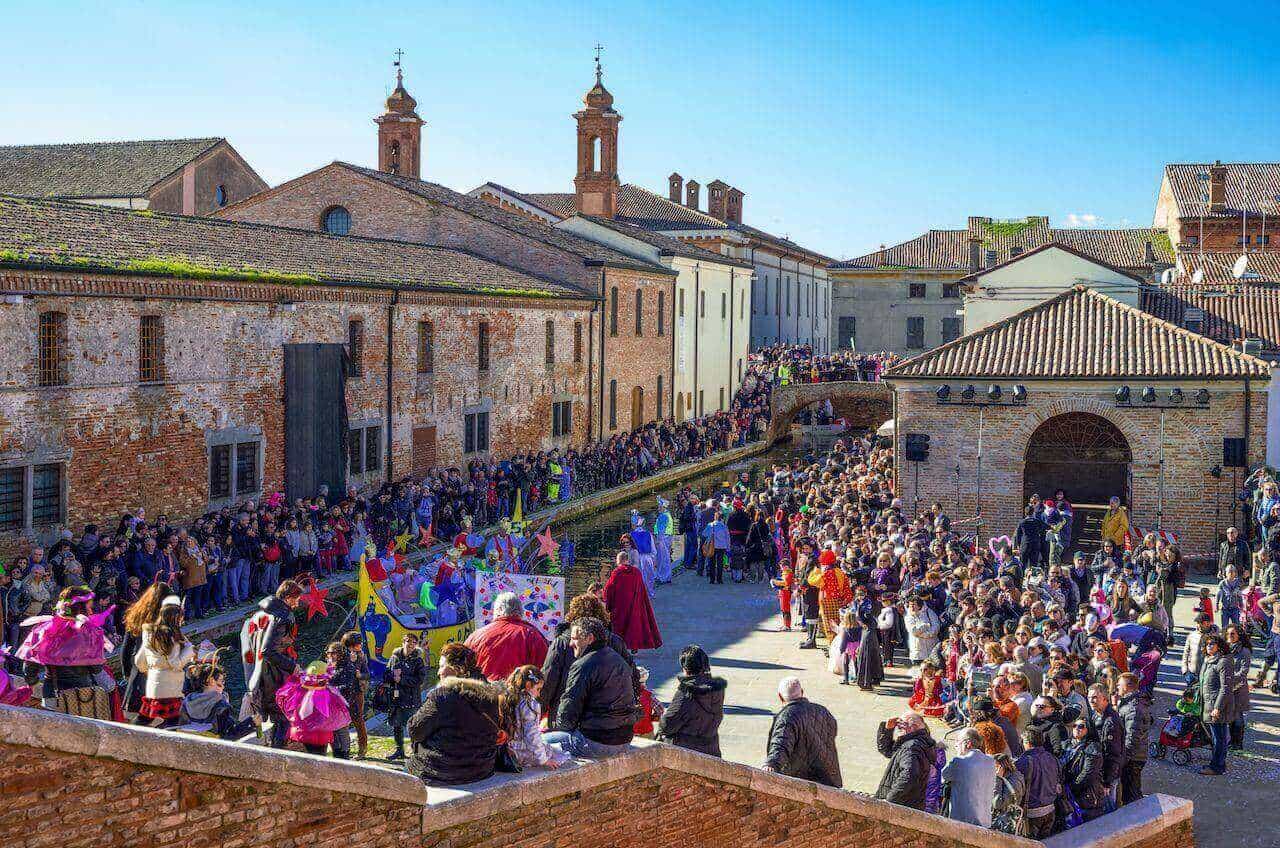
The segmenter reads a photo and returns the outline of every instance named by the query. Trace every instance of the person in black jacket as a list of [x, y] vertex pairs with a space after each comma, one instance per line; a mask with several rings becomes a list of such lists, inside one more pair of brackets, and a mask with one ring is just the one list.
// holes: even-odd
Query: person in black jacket
[[242, 629], [242, 651], [246, 654], [253, 653], [254, 659], [247, 687], [250, 709], [261, 722], [272, 721], [272, 731], [269, 743], [271, 747], [282, 748], [286, 746], [289, 723], [276, 701], [277, 692], [291, 674], [300, 670], [295, 645], [298, 630], [293, 610], [300, 604], [303, 590], [297, 581], [287, 580], [272, 594], [260, 601], [259, 610], [251, 615], [247, 626]]
[[1061, 793], [1061, 768], [1058, 758], [1046, 748], [1044, 735], [1039, 730], [1029, 727], [1022, 735], [1025, 750], [1016, 763], [1016, 768], [1023, 777], [1026, 785], [1024, 804], [1029, 839], [1045, 839], [1052, 833], [1055, 817], [1056, 800]]
[[[570, 602], [565, 620], [557, 629], [557, 634], [549, 646], [547, 655], [542, 668], [544, 683], [539, 700], [543, 711], [548, 717], [548, 730], [559, 730], [555, 722], [560, 701], [566, 689], [570, 669], [576, 658], [571, 641], [571, 629], [574, 622], [584, 618], [596, 618], [609, 625], [609, 613], [599, 595], [587, 593], [574, 597]], [[608, 633], [608, 645], [628, 663], [632, 674], [633, 690], [638, 698], [641, 687], [633, 656], [621, 637], [610, 629]]]
[[406, 770], [429, 785], [456, 785], [470, 783], [490, 777], [495, 773], [501, 722], [498, 689], [473, 676], [476, 672], [474, 652], [459, 643], [452, 643], [442, 652], [438, 669], [440, 683], [430, 691], [421, 706], [408, 721], [407, 728], [412, 747]]
[[1042, 736], [1044, 748], [1054, 757], [1060, 759], [1070, 741], [1070, 735], [1061, 705], [1055, 697], [1048, 695], [1035, 697], [1032, 706], [1032, 715], [1026, 726], [1026, 730], [1034, 730]]
[[661, 717], [658, 728], [657, 740], [715, 756], [721, 756], [718, 734], [718, 729], [723, 719], [723, 704], [727, 681], [711, 675], [709, 657], [699, 645], [689, 645], [682, 652], [680, 658], [682, 673], [678, 678], [677, 690], [670, 704]]
[[390, 684], [388, 722], [392, 727], [396, 750], [388, 756], [389, 760], [405, 759], [404, 743], [406, 724], [416, 714], [422, 703], [422, 689], [427, 677], [426, 661], [419, 647], [419, 635], [410, 631], [405, 631], [401, 646], [393, 650], [385, 671], [386, 679]]
[[630, 666], [608, 643], [608, 629], [601, 619], [583, 618], [574, 623], [570, 632], [570, 639], [577, 657], [570, 668], [566, 687], [558, 705], [555, 722], [558, 730], [544, 735], [547, 744], [557, 744], [568, 753], [583, 757], [607, 756], [627, 750], [633, 737], [633, 727], [639, 715]]
[[[1107, 792], [1103, 779], [1103, 755], [1087, 719], [1081, 717], [1071, 724], [1072, 741], [1068, 746], [1062, 761], [1062, 783], [1069, 788], [1076, 803], [1080, 808], [1085, 822], [1094, 819], [1104, 814]], [[1068, 810], [1060, 810], [1064, 819]]]
[[1150, 698], [1139, 691], [1139, 680], [1136, 674], [1127, 671], [1118, 678], [1118, 696], [1117, 713], [1121, 721], [1126, 759], [1120, 777], [1120, 804], [1129, 804], [1142, 798], [1141, 781], [1142, 771], [1147, 761], [1150, 730], [1152, 723]]
[[797, 677], [786, 677], [779, 682], [779, 699], [785, 704], [774, 717], [769, 736], [765, 769], [789, 776], [801, 778], [837, 788], [842, 788], [842, 780], [835, 740], [837, 729], [836, 719], [826, 708], [811, 702], [805, 697], [801, 683]]
[[1023, 564], [1028, 568], [1045, 565], [1047, 560], [1046, 530], [1047, 526], [1031, 507], [1027, 507], [1024, 512], [1024, 518], [1017, 527], [1014, 539], [1014, 544], [1020, 553]]
[[1113, 794], [1118, 785], [1125, 763], [1125, 736], [1123, 724], [1111, 702], [1109, 693], [1104, 685], [1096, 684], [1089, 688], [1088, 697], [1091, 709], [1089, 721], [1103, 758], [1102, 767], [1103, 782], [1107, 793]]
[[919, 714], [910, 711], [881, 723], [877, 729], [876, 747], [889, 761], [875, 794], [875, 798], [919, 810], [924, 810], [930, 770], [934, 762], [936, 745]]

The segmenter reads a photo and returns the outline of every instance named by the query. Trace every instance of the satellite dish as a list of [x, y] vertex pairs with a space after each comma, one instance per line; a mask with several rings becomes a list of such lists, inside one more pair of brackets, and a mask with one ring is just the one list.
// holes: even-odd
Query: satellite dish
[[1160, 281], [1163, 286], [1168, 286], [1172, 284], [1174, 277], [1174, 269], [1166, 269], [1161, 272]]
[[1232, 267], [1232, 276], [1238, 280], [1243, 278], [1248, 268], [1248, 255], [1241, 255], [1235, 262]]
[[1203, 282], [1204, 276], [1204, 270], [1201, 268], [1197, 268], [1193, 274], [1191, 279], [1192, 285], [1198, 285]]

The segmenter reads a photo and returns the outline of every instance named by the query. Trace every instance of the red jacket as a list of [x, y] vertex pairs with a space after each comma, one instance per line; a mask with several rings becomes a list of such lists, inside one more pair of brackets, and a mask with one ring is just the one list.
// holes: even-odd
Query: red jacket
[[464, 643], [476, 652], [479, 667], [489, 681], [503, 680], [517, 667], [524, 665], [542, 666], [548, 650], [548, 642], [537, 628], [519, 617], [498, 618], [470, 635]]

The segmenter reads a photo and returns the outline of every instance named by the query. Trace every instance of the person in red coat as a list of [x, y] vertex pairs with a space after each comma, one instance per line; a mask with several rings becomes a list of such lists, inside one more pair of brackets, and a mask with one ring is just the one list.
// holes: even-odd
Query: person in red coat
[[611, 617], [612, 630], [620, 636], [632, 652], [644, 649], [657, 649], [663, 644], [643, 576], [639, 569], [632, 565], [627, 554], [624, 550], [617, 555], [615, 568], [611, 572], [604, 588], [604, 600]]
[[478, 667], [489, 681], [505, 680], [517, 668], [526, 664], [541, 668], [548, 652], [548, 641], [535, 626], [524, 620], [521, 604], [515, 594], [509, 592], [498, 595], [494, 601], [495, 620], [470, 635], [464, 643], [476, 653]]

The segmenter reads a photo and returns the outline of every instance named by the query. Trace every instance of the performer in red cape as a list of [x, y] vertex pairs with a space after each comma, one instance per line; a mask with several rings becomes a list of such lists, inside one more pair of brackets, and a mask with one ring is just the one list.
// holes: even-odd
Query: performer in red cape
[[615, 568], [611, 572], [604, 589], [604, 601], [610, 613], [612, 630], [621, 637], [631, 651], [659, 648], [663, 644], [643, 576], [639, 569], [632, 565], [625, 550], [617, 555]]

